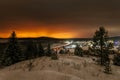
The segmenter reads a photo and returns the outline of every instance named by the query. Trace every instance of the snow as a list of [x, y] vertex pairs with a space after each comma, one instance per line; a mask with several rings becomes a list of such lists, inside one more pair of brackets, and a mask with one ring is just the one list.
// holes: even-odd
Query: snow
[[120, 78], [120, 67], [112, 65], [112, 73], [114, 74], [109, 74], [109, 75], [104, 73], [104, 67], [101, 66], [96, 64], [95, 63], [92, 59], [92, 57], [83, 57], [71, 56], [65, 55], [63, 56], [59, 55], [59, 60], [51, 60], [51, 58], [46, 57], [38, 58], [34, 60], [33, 61], [33, 67], [31, 71], [28, 71], [27, 63], [28, 65], [29, 61], [24, 61], [13, 65], [0, 70], [0, 80], [119, 80]]

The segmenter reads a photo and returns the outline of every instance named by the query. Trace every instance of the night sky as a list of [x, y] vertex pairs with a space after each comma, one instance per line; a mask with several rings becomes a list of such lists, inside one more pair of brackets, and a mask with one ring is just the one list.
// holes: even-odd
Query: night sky
[[60, 38], [67, 38], [80, 37], [78, 38], [85, 37], [92, 37], [96, 29], [98, 29], [98, 27], [102, 25], [109, 31], [109, 35], [112, 36], [118, 36], [120, 35], [119, 30], [120, 32], [120, 0], [0, 0], [0, 37], [8, 37], [12, 31], [16, 31], [18, 37], [37, 37], [44, 36]]

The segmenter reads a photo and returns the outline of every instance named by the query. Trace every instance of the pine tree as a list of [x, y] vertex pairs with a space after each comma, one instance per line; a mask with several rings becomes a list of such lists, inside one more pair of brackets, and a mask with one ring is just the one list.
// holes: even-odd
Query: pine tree
[[[109, 47], [105, 44], [106, 42], [107, 44], [108, 38], [108, 33], [103, 26], [99, 27], [99, 30], [96, 31], [93, 39], [95, 48], [96, 46], [100, 46], [100, 56], [101, 60], [100, 58], [100, 64], [103, 65], [104, 65], [104, 51], [103, 53], [104, 49], [106, 49]], [[108, 47], [106, 48], [105, 48], [106, 46]]]
[[35, 58], [36, 56], [37, 58], [37, 48], [34, 42], [30, 40], [29, 40], [27, 44], [25, 54], [26, 60]]
[[8, 46], [5, 51], [2, 57], [2, 63], [4, 66], [8, 66], [12, 64], [16, 63], [22, 60], [23, 60], [24, 56], [23, 55], [20, 47], [18, 43], [18, 41], [16, 37], [16, 33], [13, 31], [9, 39]]
[[48, 44], [46, 52], [46, 56], [51, 57], [52, 52], [51, 51], [51, 46], [52, 45]]
[[38, 56], [37, 54], [38, 57], [45, 56], [44, 48], [43, 47], [41, 43], [38, 45]]
[[83, 49], [80, 47], [79, 46], [77, 43], [74, 53], [75, 55], [83, 57]]

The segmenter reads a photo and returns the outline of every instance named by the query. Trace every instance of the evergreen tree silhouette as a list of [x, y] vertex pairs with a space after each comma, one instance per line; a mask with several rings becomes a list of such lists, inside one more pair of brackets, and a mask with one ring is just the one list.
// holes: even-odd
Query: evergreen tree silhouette
[[12, 64], [16, 63], [24, 59], [24, 57], [22, 53], [21, 49], [18, 43], [18, 41], [16, 37], [16, 33], [13, 31], [10, 37], [8, 42], [8, 46], [5, 51], [2, 58], [2, 63], [4, 66], [8, 66]]
[[75, 55], [83, 57], [83, 51], [81, 47], [80, 48], [78, 44], [77, 43], [74, 53]]
[[109, 58], [108, 53], [109, 55], [109, 45], [107, 44], [108, 38], [108, 33], [103, 26], [99, 27], [99, 30], [96, 31], [93, 39], [95, 48], [96, 46], [100, 46], [100, 51], [99, 49], [100, 53], [100, 59], [101, 57], [100, 61], [100, 64], [103, 65], [105, 64], [106, 60], [110, 59]]
[[27, 43], [25, 54], [25, 56], [26, 60], [35, 58], [36, 56], [37, 58], [37, 48], [35, 44], [32, 40], [29, 40]]
[[48, 44], [46, 52], [46, 56], [51, 57], [52, 52], [51, 51], [51, 46], [52, 45]]
[[45, 56], [44, 48], [43, 47], [41, 43], [38, 45], [38, 54], [37, 55], [38, 57]]

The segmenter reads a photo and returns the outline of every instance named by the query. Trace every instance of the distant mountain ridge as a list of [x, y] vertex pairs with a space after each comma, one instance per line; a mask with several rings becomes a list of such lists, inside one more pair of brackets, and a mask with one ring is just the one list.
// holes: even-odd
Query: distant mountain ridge
[[[83, 40], [81, 41], [86, 40], [92, 40], [94, 38], [59, 38], [49, 37], [44, 36], [40, 37], [34, 37], [36, 38], [32, 37], [34, 38], [30, 37], [22, 38], [17, 38], [20, 40], [25, 40], [29, 39], [36, 40], [73, 40], [77, 41], [78, 40]], [[120, 40], [120, 36], [111, 36], [113, 37], [109, 37], [109, 39], [116, 40]], [[5, 40], [9, 38], [7, 38], [0, 38], [0, 40]]]

